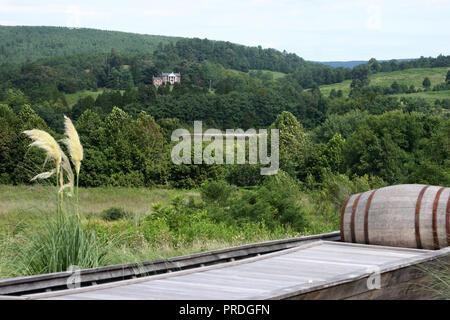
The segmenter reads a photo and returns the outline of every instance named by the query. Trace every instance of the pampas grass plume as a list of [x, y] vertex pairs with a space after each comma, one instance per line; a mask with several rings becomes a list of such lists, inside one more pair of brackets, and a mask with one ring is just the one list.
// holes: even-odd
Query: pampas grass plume
[[34, 141], [30, 145], [30, 147], [34, 146], [43, 149], [46, 153], [47, 157], [53, 159], [56, 163], [56, 167], [59, 167], [62, 159], [62, 151], [59, 145], [51, 135], [46, 132], [42, 130], [36, 129], [28, 130], [22, 132]]
[[81, 163], [83, 159], [83, 148], [80, 142], [78, 134], [71, 120], [66, 116], [64, 116], [65, 134], [68, 136], [62, 141], [67, 147], [69, 151], [71, 159], [75, 167], [77, 175], [79, 174]]

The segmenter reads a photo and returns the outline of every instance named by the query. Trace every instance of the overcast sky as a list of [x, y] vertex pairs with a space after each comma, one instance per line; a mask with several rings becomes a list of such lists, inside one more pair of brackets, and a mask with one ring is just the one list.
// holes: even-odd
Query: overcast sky
[[330, 61], [366, 60], [372, 57], [379, 59], [404, 58], [450, 54], [450, 0], [255, 0], [192, 0], [188, 1], [174, 0], [147, 1], [128, 0], [124, 1], [90, 0], [67, 1], [59, 0], [0, 0], [0, 25], [37, 25], [81, 27], [161, 35], [207, 38], [255, 46], [270, 47], [295, 53], [308, 60]]

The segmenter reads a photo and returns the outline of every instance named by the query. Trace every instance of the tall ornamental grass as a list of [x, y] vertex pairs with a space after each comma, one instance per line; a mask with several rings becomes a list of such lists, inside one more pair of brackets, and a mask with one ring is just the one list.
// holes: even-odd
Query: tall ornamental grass
[[[79, 214], [79, 206], [78, 202], [79, 188], [78, 184], [81, 165], [83, 158], [83, 149], [77, 131], [69, 118], [65, 116], [65, 137], [62, 141], [67, 148], [71, 162], [60, 146], [52, 136], [45, 131], [36, 129], [24, 131], [27, 136], [33, 140], [29, 147], [37, 147], [45, 151], [46, 155], [45, 163], [50, 160], [54, 162], [55, 168], [47, 172], [40, 173], [30, 180], [47, 179], [56, 174], [57, 215], [45, 218], [43, 229], [33, 231], [28, 235], [29, 245], [25, 246], [19, 250], [18, 255], [19, 264], [23, 274], [34, 274], [65, 271], [72, 266], [77, 266], [81, 268], [90, 268], [105, 265], [108, 251], [114, 240], [108, 244], [97, 239], [95, 232], [84, 227]], [[69, 202], [76, 202], [75, 213], [69, 212], [70, 206], [63, 206], [65, 191]], [[74, 175], [72, 170], [71, 161], [75, 169], [76, 177], [76, 185], [74, 188]], [[75, 201], [72, 196], [75, 189]]]
[[66, 271], [72, 266], [77, 266], [81, 268], [91, 268], [103, 265], [107, 262], [108, 245], [98, 240], [94, 231], [86, 229], [76, 215], [60, 215], [46, 221], [44, 227], [38, 232], [33, 232], [29, 237], [29, 246], [20, 252], [19, 265], [22, 274], [28, 274], [28, 275]]

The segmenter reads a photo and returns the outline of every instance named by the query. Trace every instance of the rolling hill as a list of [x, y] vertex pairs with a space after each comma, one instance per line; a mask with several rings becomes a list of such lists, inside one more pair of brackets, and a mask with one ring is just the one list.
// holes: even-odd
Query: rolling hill
[[[442, 67], [440, 68], [415, 68], [398, 71], [377, 73], [369, 76], [370, 81], [370, 85], [374, 85], [388, 87], [395, 81], [399, 84], [404, 84], [408, 86], [413, 85], [417, 88], [422, 88], [422, 83], [425, 77], [429, 78], [432, 86], [436, 85], [445, 81], [445, 79], [448, 69], [447, 67]], [[447, 90], [443, 91], [430, 91], [407, 94], [398, 94], [394, 96], [397, 96], [421, 97], [432, 102], [437, 99], [450, 98], [450, 91]], [[331, 90], [342, 90], [343, 94], [347, 96], [350, 91], [351, 80], [345, 80], [345, 81], [333, 84], [320, 86], [321, 91], [325, 96], [329, 95]]]
[[71, 55], [83, 53], [108, 53], [112, 48], [121, 53], [146, 53], [153, 52], [159, 44], [174, 43], [183, 38], [154, 35], [147, 35], [113, 31], [108, 31], [82, 28], [78, 29], [74, 29], [63, 27], [31, 26], [0, 26], [0, 64], [7, 63], [21, 63], [27, 61], [35, 61], [44, 58]]

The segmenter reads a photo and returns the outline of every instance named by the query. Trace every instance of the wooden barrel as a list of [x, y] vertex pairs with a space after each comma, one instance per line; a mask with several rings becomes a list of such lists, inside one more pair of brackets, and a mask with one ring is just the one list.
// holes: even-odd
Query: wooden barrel
[[341, 241], [368, 244], [426, 249], [439, 249], [450, 245], [450, 188], [446, 187], [412, 184], [391, 186], [352, 195], [344, 203], [341, 215]]

